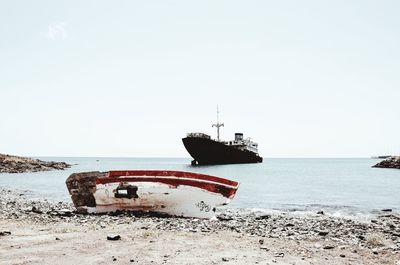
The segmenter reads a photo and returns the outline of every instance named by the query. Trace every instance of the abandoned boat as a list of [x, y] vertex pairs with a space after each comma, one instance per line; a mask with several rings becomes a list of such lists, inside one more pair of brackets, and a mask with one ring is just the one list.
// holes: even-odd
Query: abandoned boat
[[195, 173], [178, 171], [148, 170], [120, 170], [121, 171], [75, 173], [69, 176], [66, 182], [67, 187], [75, 206], [79, 212], [90, 213], [113, 212], [119, 210], [148, 212], [152, 212], [174, 216], [205, 218], [210, 218], [215, 216], [216, 207], [228, 204], [234, 197], [240, 183], [219, 177]]
[[212, 125], [212, 126], [217, 128], [217, 139], [215, 140], [208, 135], [203, 133], [188, 133], [186, 137], [182, 139], [184, 146], [193, 159], [192, 161], [192, 165], [204, 165], [227, 164], [250, 163], [261, 163], [264, 159], [258, 155], [258, 144], [254, 142], [250, 138], [244, 139], [243, 137], [243, 133], [235, 133], [235, 137], [234, 140], [228, 141], [221, 141], [219, 128], [224, 126], [224, 123], [219, 122], [218, 108], [217, 110], [217, 123]]

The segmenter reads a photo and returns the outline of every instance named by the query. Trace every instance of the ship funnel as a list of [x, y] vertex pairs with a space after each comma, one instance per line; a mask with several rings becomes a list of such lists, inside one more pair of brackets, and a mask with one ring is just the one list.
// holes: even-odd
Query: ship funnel
[[243, 133], [235, 133], [235, 141], [242, 141], [243, 139]]

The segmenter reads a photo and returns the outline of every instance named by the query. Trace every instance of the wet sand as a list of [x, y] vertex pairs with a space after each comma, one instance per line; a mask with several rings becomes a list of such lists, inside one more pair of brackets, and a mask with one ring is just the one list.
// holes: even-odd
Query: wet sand
[[[400, 216], [392, 213], [383, 213], [369, 220], [360, 221], [331, 217], [321, 214], [300, 215], [284, 213], [269, 214], [258, 212], [248, 212], [229, 210], [219, 211], [217, 220], [206, 220], [186, 218], [165, 218], [140, 214], [126, 213], [107, 215], [82, 215], [74, 213], [72, 205], [67, 203], [56, 203], [45, 201], [32, 201], [22, 192], [0, 189], [0, 264], [228, 264], [397, 264], [400, 260]], [[115, 241], [106, 239], [119, 234], [120, 239]]]

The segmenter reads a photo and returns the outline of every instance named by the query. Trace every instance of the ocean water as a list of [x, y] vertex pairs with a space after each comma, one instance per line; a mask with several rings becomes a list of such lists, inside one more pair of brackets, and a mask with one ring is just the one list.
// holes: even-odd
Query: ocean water
[[240, 186], [235, 198], [227, 207], [246, 209], [258, 209], [268, 211], [290, 211], [305, 212], [322, 210], [328, 214], [337, 215], [362, 215], [378, 213], [383, 209], [390, 208], [395, 212], [400, 212], [400, 170], [371, 168], [379, 160], [362, 158], [358, 159], [321, 159], [309, 158], [305, 159], [293, 158], [264, 158], [264, 163], [258, 164], [248, 164], [205, 166], [190, 166], [190, 158], [71, 158], [45, 157], [43, 160], [64, 161], [73, 165], [70, 169], [62, 171], [56, 171], [16, 174], [0, 174], [0, 187], [27, 191], [32, 198], [44, 198], [54, 201], [71, 201], [65, 185], [66, 178], [73, 172], [94, 171], [106, 171], [114, 169], [159, 169], [188, 171], [208, 174], [227, 178], [240, 182]]

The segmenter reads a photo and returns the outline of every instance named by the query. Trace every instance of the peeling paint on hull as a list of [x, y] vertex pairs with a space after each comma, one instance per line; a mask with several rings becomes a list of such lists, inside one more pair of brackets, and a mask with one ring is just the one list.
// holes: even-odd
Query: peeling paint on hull
[[215, 214], [215, 208], [219, 206], [228, 204], [234, 197], [239, 185], [237, 182], [217, 177], [189, 172], [173, 171], [143, 170], [132, 170], [128, 171], [90, 172], [73, 174], [67, 179], [66, 183], [72, 199], [76, 207], [81, 211], [91, 213], [109, 212], [120, 210], [154, 212], [176, 216], [204, 218], [212, 218]]

